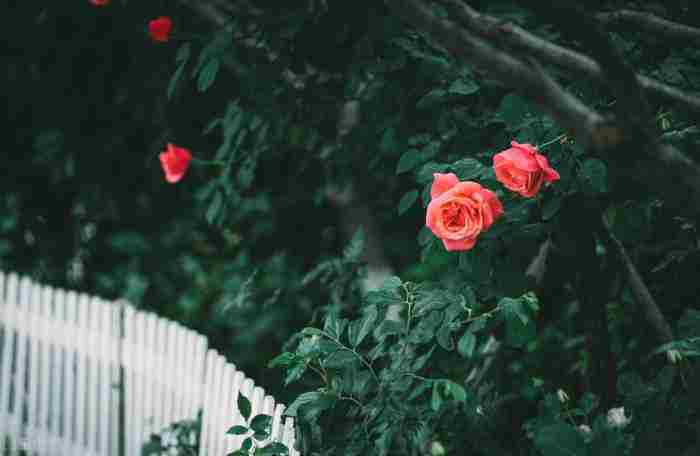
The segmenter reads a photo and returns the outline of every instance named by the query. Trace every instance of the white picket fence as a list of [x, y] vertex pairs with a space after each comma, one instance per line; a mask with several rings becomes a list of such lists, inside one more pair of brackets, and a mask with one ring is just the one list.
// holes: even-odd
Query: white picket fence
[[223, 456], [240, 447], [244, 437], [225, 435], [227, 428], [245, 422], [237, 410], [237, 399], [242, 394], [251, 400], [254, 415], [262, 413], [274, 416], [271, 439], [287, 444], [292, 456], [299, 456], [294, 449], [294, 427], [292, 418], [283, 416], [284, 408], [216, 351], [208, 348], [207, 338], [176, 323], [136, 309], [123, 302], [111, 302], [77, 293], [39, 285], [26, 278], [0, 272], [0, 455], [75, 456], [140, 456], [142, 446], [151, 436], [176, 421], [195, 418], [202, 409], [202, 431], [200, 437], [200, 456]]

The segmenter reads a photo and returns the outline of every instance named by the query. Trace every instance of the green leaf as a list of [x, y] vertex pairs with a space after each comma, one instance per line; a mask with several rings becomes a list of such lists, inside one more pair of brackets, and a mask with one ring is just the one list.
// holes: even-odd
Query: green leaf
[[294, 364], [297, 360], [297, 356], [293, 353], [288, 352], [284, 352], [274, 358], [268, 362], [267, 367], [271, 368], [279, 366], [285, 367]]
[[471, 331], [466, 331], [460, 339], [458, 343], [458, 350], [460, 354], [466, 358], [471, 358], [475, 349], [476, 345], [476, 337]]
[[542, 211], [542, 217], [544, 220], [548, 220], [552, 218], [559, 210], [561, 206], [561, 198], [554, 196], [550, 196], [545, 200]]
[[559, 423], [537, 429], [534, 439], [535, 446], [537, 447], [543, 456], [585, 456], [587, 453], [586, 445], [579, 431], [568, 424]]
[[523, 347], [536, 336], [535, 323], [531, 321], [527, 323], [523, 323], [521, 319], [517, 318], [506, 318], [506, 342], [510, 345], [516, 347]]
[[471, 180], [481, 176], [484, 169], [485, 168], [483, 164], [477, 160], [472, 158], [465, 158], [453, 163], [451, 167], [455, 174], [462, 180]]
[[460, 385], [450, 380], [445, 380], [444, 383], [446, 396], [450, 397], [454, 400], [461, 402], [465, 402], [467, 395], [466, 390]]
[[506, 319], [519, 318], [523, 325], [528, 323], [529, 318], [525, 304], [522, 299], [516, 299], [505, 297], [499, 301], [498, 305], [503, 311]]
[[367, 308], [363, 317], [358, 320], [353, 321], [348, 328], [348, 342], [354, 347], [359, 346], [368, 334], [372, 331], [378, 314], [376, 307], [372, 306]]
[[474, 80], [468, 79], [460, 79], [455, 81], [448, 87], [448, 92], [460, 95], [469, 95], [474, 93], [478, 91], [480, 87]]
[[440, 346], [446, 350], [451, 351], [454, 349], [454, 341], [451, 334], [452, 330], [451, 330], [449, 322], [446, 321], [437, 332], [436, 337], [437, 341]]
[[598, 159], [590, 158], [585, 161], [581, 169], [581, 175], [587, 184], [584, 188], [593, 193], [603, 193], [607, 191], [607, 168], [604, 162]]
[[377, 326], [373, 332], [373, 335], [376, 340], [380, 341], [388, 336], [392, 335], [401, 334], [404, 329], [404, 325], [400, 322], [389, 320], [384, 320]]
[[188, 61], [191, 55], [191, 42], [186, 42], [180, 46], [177, 52], [176, 57], [176, 61], [181, 64], [182, 64]]
[[295, 399], [285, 411], [285, 415], [295, 417], [300, 413], [308, 417], [310, 416], [316, 416], [322, 412], [322, 411], [331, 407], [335, 404], [335, 397], [328, 394], [315, 391], [311, 391], [302, 394]]
[[427, 108], [433, 106], [444, 99], [448, 93], [444, 89], [438, 88], [432, 90], [421, 98], [417, 103], [416, 106], [418, 109], [422, 109]]
[[272, 416], [264, 414], [259, 414], [254, 417], [251, 422], [250, 427], [255, 433], [269, 433], [272, 425]]
[[243, 418], [247, 421], [251, 414], [252, 408], [250, 402], [244, 395], [240, 394], [237, 401], [238, 410]]
[[207, 63], [202, 69], [199, 73], [197, 83], [197, 87], [200, 92], [204, 92], [212, 85], [215, 80], [217, 74], [220, 67], [220, 61], [217, 59], [210, 59]]
[[147, 254], [151, 249], [151, 245], [143, 235], [137, 232], [120, 232], [111, 236], [108, 241], [111, 248], [120, 253], [131, 255], [140, 255]]
[[400, 174], [411, 170], [414, 168], [424, 160], [422, 155], [420, 151], [416, 149], [410, 149], [401, 156], [397, 165], [396, 174]]
[[418, 197], [419, 193], [416, 189], [409, 191], [403, 195], [399, 202], [398, 209], [398, 214], [401, 215], [405, 212], [414, 204]]
[[431, 406], [432, 410], [436, 412], [440, 410], [443, 400], [440, 390], [442, 387], [442, 383], [438, 381], [433, 382], [433, 387], [431, 401]]
[[249, 430], [246, 426], [237, 425], [230, 428], [229, 429], [226, 433], [226, 434], [231, 435], [243, 435], [248, 434]]
[[305, 327], [307, 328], [303, 328], [302, 333], [305, 336], [319, 336], [323, 335], [323, 330], [322, 330], [318, 328], [310, 327]]
[[249, 437], [245, 439], [242, 445], [241, 449], [247, 453], [252, 447], [253, 443], [252, 439], [253, 438]]
[[347, 261], [351, 262], [355, 262], [359, 261], [359, 260], [364, 248], [364, 231], [362, 227], [359, 227], [356, 231], [353, 237], [344, 250], [343, 254], [343, 258]]
[[256, 449], [255, 456], [272, 456], [276, 455], [281, 456], [288, 456], [289, 452], [288, 448], [283, 444], [279, 442], [274, 442], [266, 446]]
[[358, 361], [358, 358], [354, 354], [354, 353], [348, 350], [342, 349], [334, 352], [329, 356], [326, 359], [323, 363], [324, 367], [329, 368], [342, 368], [347, 366], [354, 362]]
[[173, 96], [178, 84], [181, 79], [184, 72], [185, 67], [184, 65], [180, 65], [173, 74], [168, 84], [167, 91], [167, 98], [171, 100]]
[[385, 153], [392, 153], [396, 149], [397, 145], [396, 133], [394, 127], [388, 127], [384, 132], [381, 139], [380, 144], [380, 150]]
[[216, 225], [219, 218], [223, 210], [224, 202], [224, 197], [222, 191], [217, 191], [214, 195], [207, 209], [205, 217], [208, 223], [212, 225]]

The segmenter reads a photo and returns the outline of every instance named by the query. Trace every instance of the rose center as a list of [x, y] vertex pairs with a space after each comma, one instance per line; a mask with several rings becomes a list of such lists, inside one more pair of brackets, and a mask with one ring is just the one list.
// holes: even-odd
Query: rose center
[[467, 216], [465, 207], [454, 202], [447, 205], [443, 208], [443, 219], [446, 229], [453, 232], [461, 230], [465, 225]]

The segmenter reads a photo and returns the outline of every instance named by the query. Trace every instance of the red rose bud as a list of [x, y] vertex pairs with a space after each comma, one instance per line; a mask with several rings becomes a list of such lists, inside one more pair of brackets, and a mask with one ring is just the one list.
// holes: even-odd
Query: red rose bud
[[170, 183], [175, 183], [183, 178], [189, 166], [192, 156], [189, 150], [185, 148], [181, 148], [169, 143], [167, 146], [166, 150], [159, 154], [159, 158], [165, 175], [166, 181]]
[[171, 31], [173, 26], [171, 17], [163, 16], [157, 18], [150, 21], [148, 25], [148, 31], [150, 36], [153, 41], [158, 42], [166, 42], [169, 40]]

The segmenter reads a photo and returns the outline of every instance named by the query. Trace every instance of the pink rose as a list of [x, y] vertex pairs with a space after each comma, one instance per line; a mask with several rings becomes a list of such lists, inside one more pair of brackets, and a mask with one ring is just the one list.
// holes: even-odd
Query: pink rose
[[543, 155], [537, 152], [537, 148], [529, 144], [521, 144], [511, 141], [512, 147], [497, 154], [493, 158], [493, 166], [497, 180], [510, 190], [518, 193], [524, 197], [531, 197], [536, 195], [544, 182], [549, 183], [560, 179], [559, 174], [549, 166], [547, 158]]
[[171, 183], [175, 183], [183, 178], [189, 166], [192, 156], [189, 150], [185, 148], [181, 148], [169, 143], [167, 146], [166, 150], [159, 154], [159, 158], [166, 177], [167, 182]]
[[469, 181], [460, 182], [454, 173], [445, 174], [435, 173], [434, 180], [431, 190], [431, 200], [427, 208], [426, 225], [436, 236], [442, 240], [445, 247], [448, 251], [469, 250], [475, 245], [478, 235], [483, 231], [488, 230], [495, 220], [503, 214], [503, 207], [495, 194], [477, 183]]

